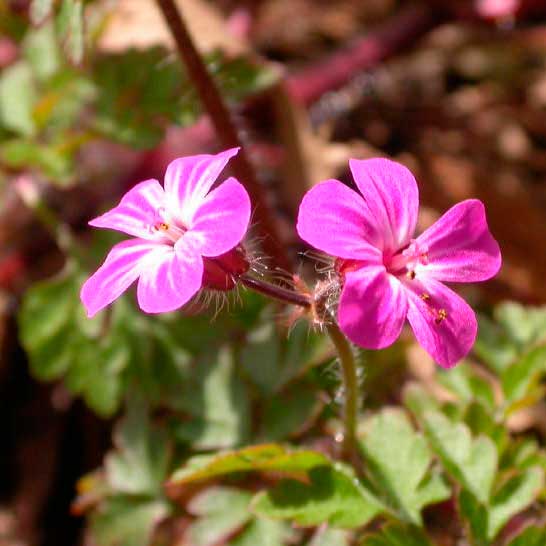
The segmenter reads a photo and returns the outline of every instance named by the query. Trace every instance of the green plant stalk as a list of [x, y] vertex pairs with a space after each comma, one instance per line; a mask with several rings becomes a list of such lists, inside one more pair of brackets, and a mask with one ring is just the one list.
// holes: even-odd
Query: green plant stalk
[[[359, 409], [357, 368], [352, 348], [350, 344], [335, 322], [333, 321], [326, 325], [326, 329], [339, 357], [343, 377], [344, 395], [343, 422], [344, 427], [342, 447], [344, 456], [358, 469], [360, 468], [360, 460], [356, 433], [358, 410]], [[313, 305], [310, 296], [246, 275], [239, 276], [239, 281], [248, 288], [259, 293], [287, 304], [296, 305], [309, 310]]]
[[350, 344], [335, 322], [332, 322], [326, 325], [326, 329], [331, 340], [335, 347], [339, 357], [342, 372], [344, 393], [343, 422], [343, 435], [342, 446], [344, 455], [358, 470], [360, 459], [358, 449], [356, 430], [359, 403], [358, 396], [358, 382], [357, 369], [353, 351]]

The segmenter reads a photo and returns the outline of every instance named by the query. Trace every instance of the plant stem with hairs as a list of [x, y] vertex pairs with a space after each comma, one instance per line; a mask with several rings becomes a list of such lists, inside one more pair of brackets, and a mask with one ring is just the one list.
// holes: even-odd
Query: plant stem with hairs
[[242, 147], [239, 153], [233, 160], [233, 170], [236, 176], [246, 187], [254, 204], [258, 230], [263, 239], [264, 250], [270, 255], [276, 265], [286, 270], [291, 270], [291, 264], [287, 254], [281, 245], [278, 229], [265, 192], [259, 182], [252, 166], [241, 144], [236, 128], [216, 84], [207, 69], [195, 46], [184, 21], [174, 0], [157, 0], [157, 3], [175, 41], [178, 53], [186, 68], [187, 72], [199, 95], [200, 99], [214, 126], [219, 140], [224, 148]]

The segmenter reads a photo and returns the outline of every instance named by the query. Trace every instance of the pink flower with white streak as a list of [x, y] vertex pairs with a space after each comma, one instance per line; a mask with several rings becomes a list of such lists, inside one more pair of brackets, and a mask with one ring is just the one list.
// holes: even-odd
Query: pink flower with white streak
[[211, 191], [212, 186], [230, 159], [239, 149], [231, 149], [215, 155], [198, 155], [176, 159], [167, 166], [163, 188], [157, 180], [151, 179], [138, 184], [125, 194], [118, 205], [101, 216], [89, 222], [92, 226], [117, 230], [136, 237], [115, 245], [108, 254], [104, 263], [83, 285], [80, 296], [90, 318], [121, 295], [138, 278], [137, 298], [140, 308], [147, 313], [157, 313], [175, 310], [189, 301], [201, 288], [208, 269], [218, 278], [218, 259], [239, 245], [247, 230], [251, 211], [250, 199], [244, 187], [234, 178], [229, 178]]
[[297, 227], [299, 235], [312, 246], [337, 258], [336, 269], [344, 281], [338, 309], [338, 321], [343, 332], [356, 344], [368, 349], [379, 349], [389, 346], [398, 338], [407, 318], [419, 342], [439, 364], [445, 367], [453, 366], [469, 352], [476, 338], [477, 326], [475, 314], [462, 298], [442, 283], [483, 281], [497, 274], [501, 264], [500, 248], [488, 230], [483, 203], [477, 200], [466, 200], [452, 207], [434, 224], [414, 239], [419, 201], [417, 184], [410, 171], [398, 163], [384, 159], [350, 160], [350, 167], [360, 194], [336, 180], [327, 180], [313, 187], [305, 196], [300, 206]]

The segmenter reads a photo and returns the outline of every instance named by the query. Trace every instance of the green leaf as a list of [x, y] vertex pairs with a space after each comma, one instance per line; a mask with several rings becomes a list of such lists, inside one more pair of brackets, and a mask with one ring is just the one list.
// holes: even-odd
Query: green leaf
[[181, 394], [181, 400], [185, 409], [192, 417], [189, 421], [175, 426], [178, 439], [191, 443], [197, 449], [225, 448], [246, 443], [250, 433], [250, 411], [248, 393], [245, 385], [238, 376], [232, 349], [225, 345], [218, 353], [214, 352], [204, 356], [203, 360], [196, 363], [194, 375], [186, 386], [186, 392]]
[[346, 467], [336, 463], [336, 465], [315, 467], [309, 471], [310, 484], [291, 479], [283, 480], [272, 489], [258, 494], [253, 501], [253, 508], [256, 513], [265, 517], [284, 519], [290, 519], [303, 526], [311, 526], [327, 523], [335, 527], [348, 528], [354, 528], [364, 525], [370, 521], [383, 510], [381, 504], [374, 498], [370, 492], [361, 485], [352, 472]]
[[278, 391], [288, 382], [292, 379], [322, 351], [326, 345], [324, 336], [320, 336], [315, 332], [310, 332], [308, 324], [304, 321], [299, 321], [288, 334], [284, 328], [279, 328], [272, 319], [271, 314], [272, 310], [269, 308], [264, 311], [261, 324], [247, 335], [247, 341], [243, 347], [240, 356], [242, 364], [263, 394], [269, 396]]
[[36, 126], [33, 117], [33, 109], [37, 96], [32, 70], [29, 64], [25, 61], [18, 61], [2, 71], [0, 75], [0, 122], [5, 128], [25, 137], [31, 137], [35, 135], [36, 131]]
[[[521, 359], [509, 367], [502, 375], [502, 387], [505, 398], [509, 404], [517, 409], [518, 405], [516, 403], [531, 395], [532, 388], [535, 388], [541, 375], [546, 372], [546, 344], [535, 348], [526, 353]], [[510, 406], [507, 411], [510, 412]]]
[[30, 7], [30, 14], [31, 20], [33, 24], [38, 25], [42, 23], [45, 19], [49, 17], [52, 11], [54, 0], [32, 0]]
[[31, 29], [25, 36], [23, 44], [23, 54], [30, 64], [35, 75], [41, 81], [47, 80], [60, 69], [61, 61], [56, 39], [54, 26], [52, 22], [49, 22], [37, 29]]
[[439, 476], [428, 472], [432, 462], [432, 455], [423, 436], [414, 430], [404, 413], [393, 410], [387, 410], [369, 419], [364, 428], [364, 435], [360, 442], [361, 448], [365, 456], [371, 480], [392, 507], [401, 512], [401, 518], [421, 526], [421, 509], [425, 506], [448, 498], [451, 493]]
[[463, 401], [468, 402], [477, 401], [483, 404], [486, 408], [493, 409], [495, 406], [495, 400], [492, 383], [476, 373], [476, 372], [469, 363], [463, 363], [458, 366], [450, 370], [442, 370], [438, 372], [437, 376], [440, 383]]
[[105, 462], [106, 477], [110, 486], [114, 491], [127, 494], [157, 496], [161, 493], [163, 482], [166, 476], [169, 460], [169, 442], [166, 433], [163, 429], [152, 426], [149, 419], [147, 408], [143, 400], [133, 396], [129, 400], [127, 413], [123, 420], [117, 426], [114, 435], [114, 443], [117, 449], [107, 456]]
[[73, 63], [78, 64], [82, 61], [84, 50], [84, 32], [83, 9], [83, 4], [82, 0], [62, 0], [61, 8], [57, 20], [57, 25], [59, 34], [68, 57]]
[[472, 534], [479, 545], [488, 545], [497, 535], [508, 521], [514, 516], [523, 510], [536, 499], [543, 484], [543, 473], [541, 469], [535, 467], [511, 476], [504, 483], [495, 493], [489, 505], [485, 505], [479, 502], [473, 494], [466, 490], [460, 491], [459, 504], [461, 513], [469, 523]]
[[503, 326], [511, 338], [521, 346], [526, 346], [541, 339], [545, 335], [546, 329], [546, 307], [538, 307], [524, 306], [518, 303], [512, 302], [506, 302], [497, 306], [495, 310], [495, 317], [499, 323]]
[[307, 544], [306, 546], [349, 546], [351, 543], [351, 537], [350, 532], [341, 529], [325, 528], [322, 525], [315, 533], [311, 540]]
[[133, 354], [124, 329], [130, 327], [126, 308], [121, 301], [111, 309], [110, 328], [102, 333], [104, 317], [87, 318], [79, 299], [79, 292], [83, 277], [81, 271], [70, 261], [64, 271], [53, 279], [37, 283], [26, 292], [19, 314], [19, 332], [22, 344], [29, 356], [32, 373], [38, 378], [48, 380], [65, 376], [67, 387], [76, 394], [81, 394], [88, 405], [102, 416], [112, 415], [119, 405], [125, 382], [124, 374], [131, 363]]
[[546, 528], [542, 528], [531, 526], [529, 526], [519, 535], [511, 540], [507, 546], [544, 546], [546, 543]]
[[439, 412], [427, 412], [424, 416], [424, 424], [426, 432], [435, 450], [440, 457], [447, 471], [462, 485], [470, 491], [483, 503], [488, 502], [496, 473], [498, 458], [496, 447], [489, 438], [481, 436], [473, 439], [467, 426], [462, 423], [453, 423], [449, 419]]
[[315, 467], [329, 464], [330, 460], [324, 455], [318, 452], [307, 450], [292, 450], [277, 444], [264, 444], [256, 446], [246, 447], [238, 450], [212, 455], [197, 456], [188, 460], [184, 467], [176, 471], [169, 480], [168, 485], [186, 485], [197, 481], [208, 480], [236, 472], [264, 471], [283, 472], [291, 473], [296, 472], [305, 472]]
[[200, 493], [191, 500], [187, 507], [189, 513], [200, 518], [191, 524], [186, 532], [187, 542], [193, 546], [211, 546], [223, 541], [245, 525], [252, 517], [248, 507], [252, 497], [250, 493], [233, 488], [217, 486], [209, 488]]
[[544, 484], [544, 480], [543, 471], [539, 468], [534, 467], [529, 469], [509, 478], [495, 494], [492, 500], [489, 513], [488, 524], [488, 538], [493, 539], [509, 520], [513, 516], [520, 512], [535, 500]]
[[72, 168], [72, 163], [71, 159], [64, 151], [52, 146], [25, 139], [12, 139], [3, 143], [0, 149], [0, 159], [3, 163], [12, 168], [17, 169], [34, 167], [42, 171], [45, 176], [54, 180], [61, 182], [67, 181], [70, 175]]
[[91, 531], [97, 543], [103, 546], [148, 546], [153, 531], [157, 523], [169, 514], [169, 507], [165, 502], [156, 500], [145, 500], [121, 495], [117, 495], [106, 500], [91, 516]]
[[505, 330], [486, 316], [482, 315], [479, 318], [479, 325], [478, 336], [474, 346], [473, 351], [493, 370], [497, 373], [502, 373], [513, 361], [517, 357], [518, 349]]
[[[262, 518], [254, 518], [241, 533], [228, 542], [228, 546], [283, 546], [287, 543], [285, 541], [289, 534], [286, 523], [280, 521], [270, 520]], [[336, 546], [334, 543], [329, 546]]]
[[292, 388], [285, 391], [269, 399], [266, 403], [263, 412], [259, 437], [263, 441], [278, 441], [299, 433], [303, 427], [307, 425], [312, 418], [317, 415], [320, 405], [317, 399], [317, 394], [316, 389], [309, 385], [305, 385], [300, 382]]
[[380, 532], [366, 536], [360, 546], [433, 546], [427, 536], [418, 528], [411, 526], [407, 526], [397, 523], [384, 525]]

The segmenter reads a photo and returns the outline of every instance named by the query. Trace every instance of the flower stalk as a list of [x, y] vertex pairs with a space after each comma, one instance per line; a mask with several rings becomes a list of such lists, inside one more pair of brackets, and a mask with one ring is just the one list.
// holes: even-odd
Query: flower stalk
[[257, 278], [245, 274], [239, 277], [239, 281], [248, 288], [265, 296], [287, 304], [296, 305], [310, 310], [312, 304], [310, 297], [306, 295], [283, 287], [278, 285], [272, 284]]
[[[174, 0], [157, 0], [157, 3], [176, 44], [178, 53], [195, 87], [216, 131], [219, 140], [224, 148], [242, 148], [240, 139], [230, 114], [215, 82], [209, 73], [193, 42], [186, 25]], [[263, 237], [263, 243], [264, 249], [271, 257], [278, 266], [286, 270], [291, 269], [291, 263], [283, 247], [279, 244], [280, 238], [277, 226], [270, 209], [266, 195], [244, 150], [242, 149], [233, 163], [233, 170], [236, 177], [243, 182], [255, 206], [256, 223]]]
[[326, 329], [331, 340], [335, 347], [338, 354], [341, 366], [343, 381], [344, 396], [343, 419], [343, 434], [342, 447], [344, 456], [358, 468], [359, 466], [359, 459], [356, 430], [359, 404], [358, 395], [358, 380], [356, 364], [353, 351], [347, 339], [334, 321], [326, 325]]

